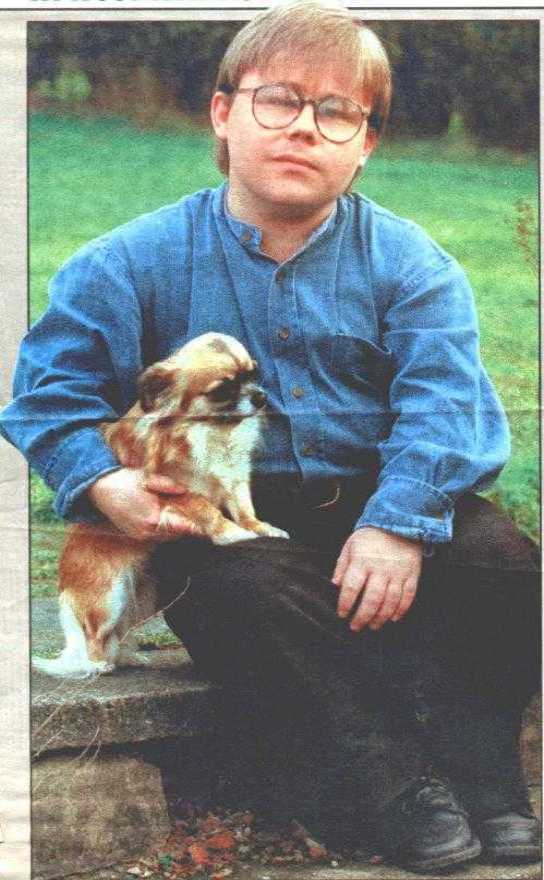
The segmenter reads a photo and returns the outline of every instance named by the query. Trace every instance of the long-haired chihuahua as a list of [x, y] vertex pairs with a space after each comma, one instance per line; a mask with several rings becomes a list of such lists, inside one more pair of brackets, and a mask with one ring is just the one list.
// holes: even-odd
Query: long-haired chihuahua
[[[139, 400], [121, 420], [102, 424], [100, 428], [122, 467], [141, 468], [145, 476], [165, 475], [186, 489], [185, 494], [164, 499], [158, 529], [168, 531], [180, 516], [189, 521], [196, 534], [221, 545], [262, 536], [289, 538], [285, 531], [257, 519], [250, 494], [251, 458], [260, 436], [261, 415], [267, 398], [256, 382], [256, 365], [244, 347], [231, 336], [209, 332], [193, 339], [166, 360], [154, 364], [142, 373], [139, 382]], [[147, 564], [154, 542], [136, 541], [106, 522], [99, 525], [79, 523], [69, 526], [59, 563], [60, 617], [66, 645], [57, 659], [33, 658], [33, 667], [51, 675], [78, 677], [109, 671], [120, 665], [140, 665], [146, 661], [136, 649], [132, 628], [156, 611], [155, 586]]]

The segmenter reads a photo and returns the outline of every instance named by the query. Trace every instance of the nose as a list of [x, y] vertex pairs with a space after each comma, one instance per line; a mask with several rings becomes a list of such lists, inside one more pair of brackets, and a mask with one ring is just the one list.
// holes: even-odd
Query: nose
[[300, 114], [289, 126], [287, 130], [291, 134], [299, 134], [317, 136], [318, 132], [315, 122], [314, 109], [311, 103], [306, 103], [302, 109]]
[[267, 400], [265, 392], [259, 388], [255, 388], [251, 393], [250, 398], [251, 404], [257, 409], [262, 409], [266, 404]]

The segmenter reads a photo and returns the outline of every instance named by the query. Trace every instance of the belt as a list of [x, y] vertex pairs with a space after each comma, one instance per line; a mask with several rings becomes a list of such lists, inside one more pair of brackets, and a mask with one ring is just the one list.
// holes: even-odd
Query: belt
[[253, 479], [255, 488], [262, 491], [270, 500], [275, 499], [281, 507], [290, 502], [298, 507], [308, 510], [330, 510], [335, 508], [341, 503], [351, 503], [357, 506], [372, 492], [375, 485], [375, 477], [334, 477], [312, 478], [304, 480], [296, 475], [260, 475]]

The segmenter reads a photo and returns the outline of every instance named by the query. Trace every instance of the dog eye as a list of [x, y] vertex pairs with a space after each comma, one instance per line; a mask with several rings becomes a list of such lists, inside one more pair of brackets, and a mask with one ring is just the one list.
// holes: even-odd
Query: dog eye
[[242, 382], [246, 382], [255, 381], [259, 375], [259, 371], [257, 367], [253, 368], [254, 369], [244, 371], [239, 374], [239, 377]]
[[236, 395], [238, 390], [238, 384], [236, 381], [227, 379], [222, 381], [220, 385], [217, 386], [207, 393], [206, 397], [215, 402], [226, 402], [233, 399]]

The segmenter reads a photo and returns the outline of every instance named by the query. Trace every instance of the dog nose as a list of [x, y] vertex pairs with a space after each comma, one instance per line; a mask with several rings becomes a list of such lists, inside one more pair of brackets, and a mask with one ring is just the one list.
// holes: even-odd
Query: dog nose
[[252, 391], [250, 398], [252, 405], [257, 409], [263, 408], [266, 404], [267, 399], [265, 392], [260, 389], [256, 389]]

